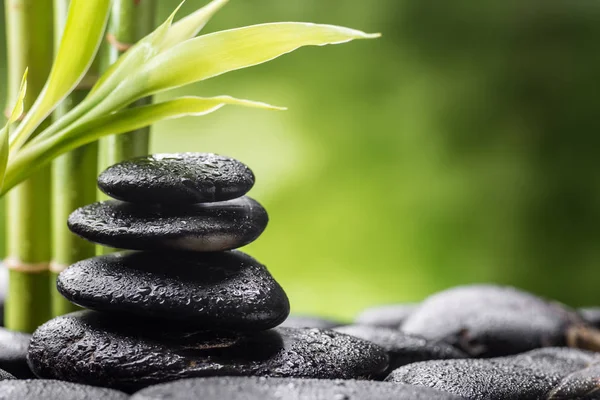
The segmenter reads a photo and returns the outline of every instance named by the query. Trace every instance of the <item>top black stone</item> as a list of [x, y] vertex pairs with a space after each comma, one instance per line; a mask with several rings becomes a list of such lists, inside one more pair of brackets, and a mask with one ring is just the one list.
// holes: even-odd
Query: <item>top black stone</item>
[[458, 400], [463, 398], [451, 394], [424, 387], [372, 381], [283, 378], [245, 377], [216, 377], [214, 378], [204, 378], [186, 379], [153, 386], [136, 393], [130, 400], [160, 400], [164, 399], [179, 400], [282, 400]]
[[209, 153], [177, 153], [173, 154], [158, 154], [132, 159], [113, 165], [100, 174], [98, 181], [99, 188], [108, 195], [114, 198], [125, 201], [140, 203], [189, 204], [230, 200], [244, 195], [253, 187], [255, 179], [252, 171], [244, 164], [234, 159]]

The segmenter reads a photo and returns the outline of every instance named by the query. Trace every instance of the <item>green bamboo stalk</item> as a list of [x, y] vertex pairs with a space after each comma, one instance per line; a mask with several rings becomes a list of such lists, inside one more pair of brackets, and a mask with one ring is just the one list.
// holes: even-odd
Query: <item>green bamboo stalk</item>
[[[51, 273], [51, 310], [53, 316], [59, 316], [79, 309], [67, 300], [56, 290], [56, 278], [60, 272], [72, 264], [95, 255], [95, 245], [78, 237], [70, 232], [66, 224], [69, 214], [77, 208], [95, 201], [96, 195], [97, 156], [98, 148], [97, 143], [93, 143], [66, 154], [58, 158], [53, 162], [52, 173], [52, 261], [50, 265]], [[54, 113], [54, 118], [60, 118], [85, 98], [91, 88], [86, 86], [93, 82], [94, 66], [92, 66], [86, 79], [59, 106]], [[66, 21], [70, 0], [54, 0], [54, 49], [57, 51]]]
[[[115, 0], [111, 13], [107, 31], [107, 40], [100, 49], [99, 57], [100, 61], [100, 71], [104, 72], [129, 46], [145, 36], [153, 30], [155, 17], [156, 0]], [[110, 136], [100, 140], [99, 148], [98, 171], [102, 171], [109, 166], [124, 160], [149, 154], [149, 137], [150, 127], [123, 134]], [[110, 254], [114, 249], [98, 246], [97, 254]], [[136, 106], [150, 104], [152, 98], [144, 98], [135, 103]], [[103, 199], [108, 198], [100, 192], [98, 198]]]
[[[7, 198], [7, 258], [4, 262], [10, 267], [9, 276], [9, 286], [5, 308], [5, 326], [10, 329], [19, 331], [30, 332], [50, 317], [49, 296], [50, 226], [49, 196], [50, 192], [50, 170], [45, 169], [11, 191]], [[48, 76], [53, 59], [52, 0], [5, 0], [5, 7], [8, 65], [8, 105], [13, 104], [19, 89], [20, 81], [26, 67], [29, 67], [28, 88], [25, 100], [25, 111], [29, 108], [41, 90]]]

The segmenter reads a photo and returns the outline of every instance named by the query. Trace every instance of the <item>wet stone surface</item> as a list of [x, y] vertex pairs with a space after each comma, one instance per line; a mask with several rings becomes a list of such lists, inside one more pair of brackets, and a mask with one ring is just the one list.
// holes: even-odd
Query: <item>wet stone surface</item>
[[333, 400], [461, 400], [461, 397], [429, 388], [409, 385], [401, 385], [382, 382], [345, 380], [326, 380], [283, 378], [230, 377], [185, 379], [175, 382], [162, 384], [147, 388], [133, 395], [131, 400], [160, 400], [168, 398], [174, 400]]
[[576, 337], [586, 334], [590, 327], [575, 311], [556, 303], [552, 303], [536, 296], [512, 288], [488, 285], [474, 285], [450, 289], [434, 295], [425, 300], [417, 310], [409, 316], [402, 326], [403, 332], [419, 335], [431, 340], [444, 341], [462, 350], [473, 357], [490, 357], [514, 354], [542, 347], [567, 345], [567, 336], [573, 341], [572, 345], [578, 345]]
[[342, 327], [334, 328], [335, 331], [370, 341], [387, 351], [389, 359], [389, 366], [385, 374], [389, 373], [392, 370], [404, 365], [420, 361], [443, 359], [447, 359], [468, 358], [465, 353], [444, 342], [434, 342], [418, 336], [406, 334], [400, 331], [388, 328], [363, 325], [350, 325]]
[[244, 195], [253, 187], [255, 179], [253, 173], [246, 165], [234, 159], [209, 153], [176, 153], [174, 154], [158, 154], [132, 159], [113, 165], [100, 174], [98, 181], [99, 188], [108, 195], [119, 200], [138, 203], [189, 204], [230, 200]]
[[265, 330], [279, 325], [289, 314], [289, 304], [286, 294], [263, 265], [248, 255], [238, 251], [206, 253], [164, 251], [166, 252], [124, 252], [88, 259], [75, 264], [60, 274], [57, 281], [57, 287], [60, 293], [72, 302], [86, 308], [113, 313], [128, 313], [140, 316], [184, 321], [188, 324], [206, 329], [253, 330]]
[[173, 207], [158, 205], [142, 205], [112, 200], [96, 203], [80, 208], [71, 214], [68, 220], [68, 224], [71, 231], [87, 240], [110, 247], [137, 250], [175, 249], [197, 251], [223, 251], [241, 247], [257, 239], [267, 226], [268, 216], [264, 208], [256, 201], [248, 197], [243, 197], [229, 201]]
[[40, 379], [36, 380], [9, 380], [0, 382], [0, 400], [125, 400], [129, 398], [128, 394], [114, 390], [55, 380], [47, 380]]
[[342, 322], [316, 316], [304, 315], [291, 315], [279, 326], [283, 327], [298, 328], [308, 328], [329, 329], [343, 325]]
[[0, 369], [4, 370], [18, 378], [30, 378], [34, 376], [29, 367], [26, 360], [28, 346], [31, 338], [29, 334], [11, 331], [4, 328], [0, 328]]
[[600, 307], [584, 307], [586, 308], [581, 308], [577, 310], [584, 320], [596, 328], [600, 328]]
[[575, 349], [561, 348], [548, 348], [535, 350], [520, 355], [487, 359], [441, 360], [421, 362], [404, 366], [392, 372], [386, 380], [392, 382], [432, 387], [474, 400], [503, 400], [508, 399], [519, 400], [542, 399], [600, 399], [597, 382], [600, 355]]
[[223, 375], [244, 376], [266, 376], [339, 379], [365, 379], [379, 374], [387, 368], [388, 360], [384, 350], [374, 344], [328, 330], [280, 328], [251, 334], [198, 332], [178, 330], [167, 324], [161, 324], [158, 330], [156, 322], [135, 321], [131, 316], [120, 318], [91, 311], [82, 311], [53, 319], [42, 326], [34, 333], [29, 350], [28, 361], [36, 375], [42, 378], [57, 379], [115, 388], [131, 391], [155, 384], [183, 378]]
[[399, 329], [403, 323], [417, 308], [420, 304], [404, 303], [402, 304], [394, 304], [384, 305], [367, 308], [357, 315], [354, 321], [355, 324], [378, 326], [396, 329]]

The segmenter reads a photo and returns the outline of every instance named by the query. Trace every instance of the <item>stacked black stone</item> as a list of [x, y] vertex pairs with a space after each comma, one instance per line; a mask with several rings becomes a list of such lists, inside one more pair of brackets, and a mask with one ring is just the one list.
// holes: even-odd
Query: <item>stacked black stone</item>
[[342, 379], [375, 377], [387, 368], [387, 355], [375, 344], [335, 332], [315, 329], [274, 328], [285, 320], [289, 313], [289, 303], [285, 292], [261, 263], [236, 249], [257, 239], [268, 225], [267, 212], [259, 203], [245, 195], [254, 185], [254, 175], [248, 167], [233, 159], [204, 152], [149, 156], [120, 163], [109, 168], [99, 176], [99, 188], [114, 199], [89, 205], [76, 210], [68, 219], [69, 228], [84, 239], [110, 247], [134, 250], [96, 257], [75, 264], [60, 274], [57, 283], [58, 290], [71, 302], [93, 311], [84, 311], [57, 318], [40, 327], [33, 336], [28, 356], [30, 366], [37, 376], [130, 390], [180, 378], [222, 375], [245, 375]]

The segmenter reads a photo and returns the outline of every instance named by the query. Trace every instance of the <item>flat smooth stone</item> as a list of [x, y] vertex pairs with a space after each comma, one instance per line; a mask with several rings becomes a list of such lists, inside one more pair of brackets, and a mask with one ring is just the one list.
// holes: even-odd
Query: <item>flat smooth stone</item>
[[131, 316], [122, 318], [92, 311], [81, 311], [53, 319], [40, 327], [34, 334], [29, 348], [28, 361], [36, 375], [42, 378], [57, 379], [128, 390], [138, 389], [151, 385], [184, 378], [215, 376], [267, 376], [338, 379], [366, 379], [386, 370], [388, 360], [384, 350], [373, 344], [347, 335], [314, 329], [279, 328], [250, 334], [191, 331], [151, 321], [137, 320]]
[[208, 330], [224, 329], [229, 330], [265, 330], [277, 326], [288, 316], [290, 307], [286, 294], [264, 266], [247, 254], [237, 251], [210, 253], [167, 251], [163, 252], [122, 252], [88, 259], [77, 263], [60, 273], [57, 282], [58, 291], [70, 301], [85, 308], [114, 313], [126, 313], [140, 316], [181, 321]]
[[343, 333], [369, 341], [381, 347], [387, 351], [389, 359], [389, 367], [385, 374], [403, 365], [421, 361], [441, 359], [446, 359], [467, 358], [468, 356], [463, 352], [446, 343], [431, 341], [419, 336], [410, 335], [394, 329], [374, 326], [362, 325], [350, 325], [339, 327], [333, 329], [337, 332]]
[[400, 304], [391, 304], [372, 307], [366, 309], [357, 315], [354, 321], [355, 324], [368, 325], [399, 329], [403, 323], [417, 308], [420, 304], [412, 303], [402, 303]]
[[125, 201], [139, 203], [188, 204], [223, 201], [241, 197], [253, 187], [255, 180], [254, 174], [246, 165], [234, 159], [210, 153], [176, 153], [172, 154], [156, 154], [124, 161], [110, 167], [100, 174], [98, 181], [99, 188], [108, 195], [114, 198]]
[[31, 337], [30, 334], [12, 331], [4, 328], [0, 328], [0, 369], [6, 371], [12, 375], [20, 379], [35, 377], [27, 364], [26, 356]]
[[36, 380], [8, 380], [0, 382], [0, 400], [125, 400], [130, 397], [126, 394], [112, 389], [102, 388], [62, 381], [52, 380], [34, 379]]
[[291, 315], [279, 326], [283, 327], [298, 328], [307, 328], [330, 329], [344, 324], [339, 321], [337, 321], [317, 316], [303, 315]]
[[[561, 348], [549, 348], [535, 350], [520, 355], [487, 359], [438, 360], [409, 364], [393, 371], [386, 380], [392, 382], [432, 387], [474, 400], [494, 400], [567, 399], [598, 399], [597, 382], [600, 377], [597, 373], [600, 360], [600, 355], [575, 349]], [[567, 397], [549, 397], [553, 394], [569, 393]]]
[[221, 251], [239, 248], [257, 239], [267, 226], [268, 216], [264, 208], [256, 201], [248, 197], [243, 197], [229, 201], [179, 206], [143, 205], [112, 200], [90, 204], [74, 211], [68, 219], [68, 225], [71, 231], [87, 240], [111, 247], [135, 250], [175, 249], [197, 251]]
[[422, 336], [431, 340], [444, 341], [462, 350], [473, 357], [490, 357], [514, 354], [541, 347], [570, 345], [574, 347], [599, 348], [600, 343], [585, 343], [579, 337], [588, 337], [594, 330], [573, 310], [561, 305], [513, 288], [489, 285], [474, 285], [453, 288], [434, 295], [425, 300], [417, 310], [409, 316], [402, 326], [403, 332]]
[[451, 394], [428, 388], [410, 385], [402, 385], [372, 381], [307, 379], [287, 378], [241, 377], [214, 377], [212, 378], [202, 378], [186, 379], [154, 386], [142, 390], [132, 395], [131, 400], [161, 400], [165, 399], [178, 400], [329, 400], [459, 400], [463, 398]]

